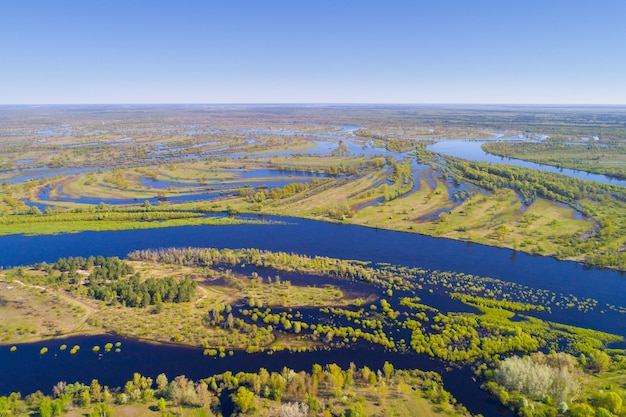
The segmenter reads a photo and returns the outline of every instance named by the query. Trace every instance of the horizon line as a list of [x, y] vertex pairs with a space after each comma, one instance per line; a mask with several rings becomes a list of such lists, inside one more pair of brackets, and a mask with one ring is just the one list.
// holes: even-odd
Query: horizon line
[[0, 106], [96, 106], [100, 105], [123, 106], [136, 106], [193, 105], [238, 106], [252, 106], [256, 105], [261, 106], [560, 106], [564, 107], [581, 106], [596, 107], [594, 106], [626, 107], [626, 103], [516, 103], [508, 102], [495, 103], [450, 102], [446, 103], [432, 102], [326, 102], [135, 102], [131, 103], [109, 102], [77, 102], [75, 103], [0, 103]]

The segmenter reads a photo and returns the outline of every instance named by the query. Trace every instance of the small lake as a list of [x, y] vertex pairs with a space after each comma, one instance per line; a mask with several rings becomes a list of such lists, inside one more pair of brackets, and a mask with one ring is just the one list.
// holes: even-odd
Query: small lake
[[496, 155], [485, 152], [481, 147], [487, 141], [448, 140], [440, 141], [426, 147], [431, 151], [459, 158], [477, 162], [484, 162], [498, 164], [503, 164], [528, 168], [560, 174], [584, 180], [589, 180], [611, 185], [626, 187], [626, 181], [599, 174], [590, 173], [583, 171], [558, 167], [511, 158]]

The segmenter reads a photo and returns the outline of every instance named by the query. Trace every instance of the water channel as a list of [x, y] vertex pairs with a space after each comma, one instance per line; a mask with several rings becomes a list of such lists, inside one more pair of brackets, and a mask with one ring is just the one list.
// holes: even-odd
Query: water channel
[[[298, 372], [302, 370], [310, 372], [313, 364], [335, 363], [345, 369], [353, 362], [357, 367], [367, 366], [373, 369], [381, 369], [386, 360], [399, 369], [418, 369], [438, 372], [443, 376], [446, 389], [452, 392], [468, 409], [491, 415], [506, 413], [495, 400], [482, 391], [477, 384], [470, 383], [473, 375], [469, 368], [447, 368], [440, 362], [421, 356], [384, 351], [378, 348], [344, 349], [330, 351], [322, 350], [301, 353], [279, 352], [269, 355], [264, 353], [250, 354], [239, 352], [221, 359], [203, 356], [201, 349], [182, 346], [149, 343], [121, 337], [105, 336], [83, 336], [19, 345], [16, 351], [10, 352], [8, 346], [0, 347], [0, 362], [3, 367], [3, 376], [0, 380], [0, 396], [16, 390], [26, 394], [38, 390], [49, 393], [54, 385], [61, 380], [69, 382], [76, 381], [88, 383], [95, 378], [103, 385], [113, 387], [122, 386], [136, 372], [154, 378], [162, 372], [170, 378], [180, 375], [196, 380], [227, 371], [238, 372], [257, 372], [262, 366], [269, 371], [279, 372], [285, 366]], [[121, 342], [120, 352], [92, 352], [92, 347]], [[82, 348], [75, 354], [70, 354], [69, 349], [76, 344]], [[43, 356], [39, 352], [43, 346], [50, 350]], [[61, 352], [61, 344], [65, 344], [69, 347]]]
[[573, 169], [563, 168], [495, 155], [484, 151], [481, 146], [487, 141], [443, 140], [426, 147], [431, 151], [455, 157], [477, 162], [482, 162], [511, 165], [560, 174], [579, 179], [593, 181], [611, 185], [616, 185], [626, 187], [626, 181], [600, 174], [591, 173]]
[[[399, 232], [289, 218], [265, 217], [283, 223], [270, 225], [191, 226], [131, 231], [95, 232], [48, 236], [6, 236], [0, 238], [0, 265], [5, 267], [44, 261], [52, 262], [62, 256], [87, 256], [91, 255], [124, 256], [134, 249], [196, 246], [225, 248], [254, 247], [270, 250], [362, 260], [461, 272], [516, 282], [532, 287], [599, 299], [600, 304], [609, 303], [620, 305], [622, 296], [626, 291], [626, 281], [619, 272], [588, 268], [573, 262], [565, 262], [486, 246]], [[202, 357], [200, 350], [162, 345], [153, 345], [124, 340], [121, 354], [95, 354], [89, 349], [94, 345], [118, 340], [86, 339], [78, 343], [83, 349], [79, 353], [87, 362], [72, 367], [67, 362], [78, 359], [58, 351], [55, 344], [76, 342], [51, 341], [19, 346], [17, 352], [9, 353], [8, 346], [0, 347], [0, 362], [3, 366], [4, 381], [11, 381], [11, 388], [28, 392], [34, 388], [46, 391], [57, 381], [78, 379], [86, 383], [102, 369], [104, 379], [114, 385], [127, 379], [136, 371], [155, 377], [156, 373], [165, 372], [171, 375], [184, 374], [190, 377], [200, 377], [224, 370], [255, 370], [262, 366], [273, 369], [292, 364], [298, 369], [309, 369], [312, 363], [336, 362], [345, 366], [351, 361], [372, 367], [386, 359], [394, 362], [395, 366], [439, 370], [443, 366], [420, 356], [376, 352], [369, 349], [326, 351], [301, 354], [282, 353], [271, 356], [252, 356], [236, 353], [234, 357], [218, 360]], [[484, 407], [495, 407], [490, 398], [476, 389], [478, 385], [469, 383], [469, 369], [443, 372], [446, 387], [463, 403], [476, 412], [486, 412]], [[625, 335], [626, 317], [617, 313], [580, 313], [575, 311], [560, 315], [559, 321], [565, 320], [569, 323]], [[40, 357], [37, 350], [44, 345], [50, 349], [49, 354]], [[40, 373], [44, 368], [47, 380], [33, 378], [33, 373]]]

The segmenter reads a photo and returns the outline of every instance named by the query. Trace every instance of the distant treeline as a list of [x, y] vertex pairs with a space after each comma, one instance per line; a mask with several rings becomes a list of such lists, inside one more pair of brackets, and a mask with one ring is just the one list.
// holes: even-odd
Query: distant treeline
[[[520, 193], [526, 204], [530, 204], [538, 197], [559, 201], [570, 204], [577, 200], [588, 198], [599, 200], [609, 197], [622, 201], [626, 201], [626, 191], [620, 187], [577, 179], [558, 174], [519, 167], [478, 162], [471, 162], [455, 158], [447, 157], [448, 165], [454, 172], [484, 188], [492, 191], [502, 187], [508, 187], [514, 189]], [[576, 206], [580, 211], [581, 207]]]

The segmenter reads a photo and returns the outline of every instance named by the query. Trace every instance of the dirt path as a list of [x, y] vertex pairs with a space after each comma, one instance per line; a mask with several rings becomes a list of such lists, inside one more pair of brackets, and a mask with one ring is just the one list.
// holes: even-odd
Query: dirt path
[[62, 291], [58, 291], [47, 288], [42, 286], [36, 285], [27, 284], [19, 280], [15, 279], [12, 281], [24, 287], [37, 289], [42, 290], [50, 291], [69, 303], [77, 304], [84, 308], [87, 312], [90, 315], [99, 310], [97, 308], [83, 301], [73, 297]]
[[[94, 314], [96, 314], [99, 310], [98, 308], [84, 301], [71, 296], [63, 291], [58, 291], [38, 285], [27, 284], [17, 279], [13, 279], [11, 282], [26, 288], [31, 288], [43, 291], [49, 291], [69, 304], [73, 305], [77, 305], [81, 307], [86, 311], [82, 318], [76, 322], [76, 326], [69, 332], [75, 332], [80, 330]], [[0, 281], [9, 283], [5, 280], [5, 275], [0, 275]]]
[[[32, 285], [26, 284], [19, 280], [15, 279], [11, 282], [13, 282], [17, 283], [24, 287], [31, 288], [36, 288], [42, 290], [47, 290], [46, 288], [42, 286]], [[1, 280], [4, 281], [4, 280], [5, 279]]]
[[574, 403], [578, 398], [581, 394], [582, 392], [582, 388], [579, 384], [577, 391], [577, 393], [570, 399], [570, 403]]
[[202, 301], [207, 298], [209, 293], [208, 292], [206, 289], [201, 286], [198, 285], [197, 287], [204, 295], [199, 299], [195, 302], [195, 305], [197, 305]]

